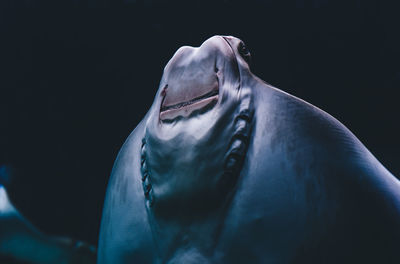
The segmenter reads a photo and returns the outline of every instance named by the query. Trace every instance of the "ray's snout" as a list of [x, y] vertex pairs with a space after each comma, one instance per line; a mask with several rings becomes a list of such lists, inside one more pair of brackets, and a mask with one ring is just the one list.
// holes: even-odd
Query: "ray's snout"
[[195, 115], [201, 114], [210, 110], [217, 104], [219, 96], [219, 66], [221, 59], [225, 56], [230, 55], [226, 41], [222, 37], [216, 36], [207, 40], [199, 48], [187, 47], [183, 47], [178, 50], [167, 65], [164, 72], [165, 78], [165, 84], [161, 93], [162, 101], [160, 111], [160, 120], [166, 122], [176, 120], [178, 117], [183, 118], [189, 118]]

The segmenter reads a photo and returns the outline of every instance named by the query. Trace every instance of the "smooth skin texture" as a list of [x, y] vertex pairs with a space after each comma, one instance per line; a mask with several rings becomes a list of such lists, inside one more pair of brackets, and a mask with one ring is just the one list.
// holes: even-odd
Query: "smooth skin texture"
[[252, 74], [249, 67], [250, 55], [242, 41], [234, 37], [214, 36], [197, 48], [183, 47], [178, 50], [166, 66], [152, 107], [124, 144], [115, 162], [107, 192], [101, 226], [97, 263], [357, 263], [398, 263], [400, 259], [400, 184], [347, 128], [327, 113], [308, 103], [271, 86]]

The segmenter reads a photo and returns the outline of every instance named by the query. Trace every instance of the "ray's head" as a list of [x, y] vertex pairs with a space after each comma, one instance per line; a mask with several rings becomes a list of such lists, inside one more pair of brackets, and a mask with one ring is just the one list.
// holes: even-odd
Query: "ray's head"
[[184, 208], [186, 203], [190, 204], [189, 208], [202, 207], [205, 203], [204, 197], [209, 197], [211, 206], [215, 204], [211, 200], [217, 197], [223, 197], [229, 188], [222, 188], [217, 186], [233, 186], [241, 167], [246, 152], [251, 122], [252, 109], [251, 102], [252, 95], [251, 87], [248, 83], [252, 76], [249, 69], [250, 54], [245, 45], [240, 39], [224, 36], [215, 36], [208, 39], [200, 47], [191, 47], [185, 46], [178, 49], [166, 66], [161, 79], [160, 86], [146, 120], [145, 133], [141, 149], [142, 163], [141, 167], [144, 193], [149, 200], [157, 200], [158, 208], [171, 208], [165, 204], [173, 204], [177, 208]]
[[250, 59], [250, 53], [247, 49], [245, 44], [238, 38], [226, 36], [214, 36], [205, 41], [200, 47], [192, 47], [186, 46], [179, 48], [165, 67], [158, 94], [159, 108], [159, 120], [164, 123], [171, 123], [180, 120], [198, 116], [213, 109], [218, 103], [222, 103], [227, 100], [229, 96], [235, 96], [235, 94], [240, 87], [241, 70], [248, 70]]

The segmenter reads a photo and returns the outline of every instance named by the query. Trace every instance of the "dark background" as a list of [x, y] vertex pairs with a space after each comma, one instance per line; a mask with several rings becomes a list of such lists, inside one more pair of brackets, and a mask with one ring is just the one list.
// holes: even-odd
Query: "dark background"
[[394, 175], [400, 176], [400, 127], [398, 120], [400, 108], [397, 92], [400, 86], [400, 66], [399, 5], [394, 1], [304, 0], [200, 1], [136, 0], [125, 1], [95, 0], [53, 1], [27, 0], [23, 1], [0, 0], [0, 166], [0, 175], [14, 203], [25, 216], [47, 233], [70, 236], [96, 244], [107, 181], [115, 158], [121, 145], [150, 107], [164, 66], [176, 49], [183, 45], [197, 46], [210, 36], [217, 34], [235, 35], [245, 41], [253, 55], [253, 72], [272, 85], [306, 100], [330, 113], [346, 125]]

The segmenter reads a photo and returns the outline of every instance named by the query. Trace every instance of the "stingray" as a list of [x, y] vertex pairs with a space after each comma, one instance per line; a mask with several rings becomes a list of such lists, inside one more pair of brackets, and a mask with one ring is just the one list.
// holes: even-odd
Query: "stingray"
[[56, 237], [47, 235], [42, 232], [26, 219], [14, 206], [11, 202], [4, 187], [0, 183], [0, 263], [5, 264], [88, 264], [96, 262], [96, 252], [95, 248], [81, 241], [75, 241], [69, 238], [63, 237]]
[[99, 264], [116, 263], [398, 263], [400, 259], [400, 183], [345, 126], [324, 111], [261, 80], [250, 71], [250, 52], [240, 39], [228, 36], [214, 36], [198, 47], [180, 47], [165, 67], [153, 105], [125, 142], [116, 159], [109, 182], [103, 212], [99, 242], [98, 258]]

